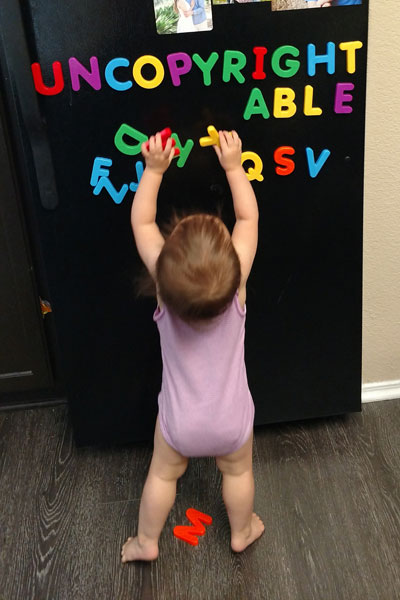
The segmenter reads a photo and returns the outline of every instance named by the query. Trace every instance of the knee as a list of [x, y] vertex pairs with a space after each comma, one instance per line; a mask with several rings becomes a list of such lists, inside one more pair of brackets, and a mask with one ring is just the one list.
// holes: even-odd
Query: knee
[[241, 462], [236, 462], [228, 461], [223, 458], [217, 458], [216, 461], [217, 466], [223, 476], [242, 476], [246, 473], [252, 474], [252, 464], [245, 463]]
[[153, 462], [149, 470], [160, 479], [167, 481], [172, 481], [177, 480], [185, 473], [188, 463], [188, 459], [174, 464], [161, 464], [157, 461], [153, 461]]
[[221, 458], [217, 457], [216, 460], [216, 464], [218, 468], [222, 475], [228, 474], [231, 471], [230, 466], [226, 461]]
[[183, 476], [186, 471], [188, 464], [188, 459], [187, 459], [178, 465], [177, 466], [177, 471], [176, 469], [177, 476], [176, 478], [178, 479]]

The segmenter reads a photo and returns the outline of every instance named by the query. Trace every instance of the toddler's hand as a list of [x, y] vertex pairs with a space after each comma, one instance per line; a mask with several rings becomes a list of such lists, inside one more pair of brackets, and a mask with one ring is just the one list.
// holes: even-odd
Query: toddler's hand
[[172, 146], [172, 138], [168, 139], [163, 150], [161, 135], [158, 131], [155, 136], [151, 136], [149, 140], [149, 148], [146, 147], [146, 142], [141, 145], [141, 150], [146, 163], [146, 168], [154, 172], [162, 175], [168, 168], [174, 155], [174, 149]]
[[213, 146], [218, 157], [220, 163], [226, 172], [232, 171], [241, 168], [242, 143], [236, 131], [229, 132], [225, 131], [219, 131], [219, 135], [220, 147], [216, 146]]

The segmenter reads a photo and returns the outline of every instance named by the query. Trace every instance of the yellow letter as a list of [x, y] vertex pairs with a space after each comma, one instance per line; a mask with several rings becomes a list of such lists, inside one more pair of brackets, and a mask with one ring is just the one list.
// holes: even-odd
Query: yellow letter
[[348, 73], [354, 73], [356, 69], [355, 51], [363, 47], [363, 43], [360, 41], [352, 41], [348, 42], [343, 42], [339, 44], [339, 48], [344, 51], [346, 51], [346, 68]]
[[255, 153], [250, 151], [242, 152], [241, 160], [241, 164], [248, 160], [252, 161], [254, 163], [254, 167], [250, 167], [246, 173], [248, 180], [251, 181], [255, 179], [263, 182], [264, 178], [262, 174], [263, 167], [263, 163], [259, 155]]
[[[133, 67], [133, 76], [136, 82], [140, 87], [148, 89], [152, 89], [158, 87], [164, 79], [164, 68], [160, 60], [153, 56], [149, 55], [145, 55], [136, 60]], [[151, 64], [155, 69], [156, 73], [153, 79], [149, 80], [145, 79], [142, 75], [142, 69], [145, 64]]]
[[313, 88], [310, 84], [305, 86], [304, 103], [304, 114], [307, 116], [318, 116], [322, 114], [322, 109], [318, 107], [313, 107]]
[[275, 88], [273, 113], [275, 118], [289, 118], [293, 116], [296, 112], [297, 108], [294, 102], [295, 96], [295, 92], [290, 88]]
[[199, 141], [200, 146], [204, 147], [209, 146], [215, 145], [220, 146], [219, 139], [219, 134], [215, 127], [212, 125], [208, 126], [207, 131], [209, 135], [205, 137], [200, 138]]

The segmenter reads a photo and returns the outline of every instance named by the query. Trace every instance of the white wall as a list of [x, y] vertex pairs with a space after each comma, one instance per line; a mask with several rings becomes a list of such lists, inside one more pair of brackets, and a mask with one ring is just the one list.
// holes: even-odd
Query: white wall
[[366, 147], [365, 174], [364, 261], [363, 357], [363, 383], [398, 380], [400, 385], [400, 48], [400, 0], [370, 0], [367, 94]]

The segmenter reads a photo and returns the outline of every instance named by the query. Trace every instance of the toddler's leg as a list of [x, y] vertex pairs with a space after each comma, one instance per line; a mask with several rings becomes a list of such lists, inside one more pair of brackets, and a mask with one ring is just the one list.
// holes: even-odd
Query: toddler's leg
[[138, 535], [134, 538], [128, 538], [122, 549], [122, 562], [137, 560], [155, 560], [158, 555], [158, 540], [166, 520], [175, 500], [177, 479], [185, 472], [188, 463], [188, 459], [182, 456], [166, 443], [162, 435], [157, 418], [154, 440], [154, 451], [147, 479], [143, 490], [139, 512]]
[[231, 546], [234, 551], [241, 552], [263, 534], [264, 525], [259, 517], [253, 512], [254, 498], [254, 480], [252, 466], [252, 447], [253, 435], [251, 435], [247, 442], [236, 452], [226, 456], [216, 458], [217, 465], [223, 475], [222, 492], [231, 527]]

